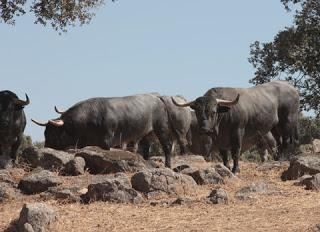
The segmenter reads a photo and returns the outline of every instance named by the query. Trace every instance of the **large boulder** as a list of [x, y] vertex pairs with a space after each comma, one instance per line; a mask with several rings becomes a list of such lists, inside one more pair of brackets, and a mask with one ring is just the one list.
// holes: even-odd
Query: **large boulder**
[[48, 230], [49, 225], [53, 223], [57, 218], [57, 215], [54, 210], [47, 206], [46, 204], [42, 203], [34, 203], [32, 204], [26, 204], [24, 205], [22, 210], [21, 210], [17, 225], [18, 225], [18, 231], [25, 232], [44, 232]]
[[312, 175], [316, 175], [314, 174], [320, 173], [320, 157], [318, 156], [299, 156], [291, 159], [289, 169], [284, 172], [283, 173], [281, 177], [282, 180], [294, 180], [302, 176], [307, 174]]
[[44, 169], [52, 171], [59, 171], [63, 169], [66, 164], [74, 158], [74, 155], [70, 154], [66, 152], [53, 149], [49, 148], [43, 148], [38, 150], [42, 153], [39, 163], [39, 166], [43, 168]]
[[81, 157], [85, 160], [86, 166], [90, 173], [95, 174], [102, 173], [106, 173], [106, 174], [110, 173], [123, 172], [135, 172], [143, 169], [146, 167], [146, 163], [144, 159], [140, 155], [133, 153], [125, 151], [119, 150], [104, 150], [100, 148], [96, 147], [86, 147], [81, 149], [76, 153], [75, 157]]
[[120, 203], [132, 203], [137, 204], [143, 202], [143, 198], [140, 193], [132, 188], [128, 178], [124, 175], [116, 175], [112, 178], [107, 178], [102, 182], [91, 184], [88, 187], [87, 193], [82, 196], [83, 202], [87, 203], [95, 201], [106, 201]]
[[155, 168], [153, 169], [146, 169], [137, 173], [131, 177], [131, 183], [133, 188], [149, 196], [155, 194], [161, 193], [178, 195], [183, 194], [193, 193], [196, 186], [196, 182], [190, 176], [178, 173], [176, 173], [170, 169], [166, 168]]
[[58, 171], [62, 170], [67, 163], [74, 158], [74, 155], [66, 152], [49, 148], [44, 148], [28, 147], [22, 152], [21, 157], [21, 162], [24, 162], [30, 165], [32, 168], [41, 167], [44, 169], [52, 171]]
[[47, 170], [35, 170], [35, 171], [23, 177], [20, 181], [18, 186], [20, 190], [24, 193], [29, 194], [34, 194], [46, 191], [50, 187], [56, 186], [62, 183], [59, 177], [58, 177], [53, 173]]
[[215, 184], [223, 184], [224, 182], [223, 178], [221, 176], [215, 169], [215, 168], [210, 167], [212, 168], [198, 169], [187, 169], [183, 170], [183, 174], [184, 173], [191, 176], [196, 182], [198, 185]]

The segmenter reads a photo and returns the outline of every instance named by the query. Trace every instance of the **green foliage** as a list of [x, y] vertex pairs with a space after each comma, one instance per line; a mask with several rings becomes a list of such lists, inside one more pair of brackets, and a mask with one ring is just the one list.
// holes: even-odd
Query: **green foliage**
[[309, 144], [313, 141], [312, 140], [317, 138], [318, 140], [320, 137], [320, 119], [318, 118], [307, 117], [301, 116], [299, 120], [299, 138], [300, 144]]
[[255, 147], [257, 146], [255, 146], [250, 149], [242, 153], [240, 157], [240, 160], [245, 161], [254, 162], [258, 163], [261, 162], [261, 158], [257, 148]]
[[267, 82], [273, 79], [285, 79], [291, 82], [300, 90], [302, 107], [305, 110], [314, 110], [318, 115], [320, 112], [320, 0], [281, 0], [287, 10], [290, 10], [289, 4], [299, 4], [300, 7], [295, 12], [293, 25], [284, 29], [277, 34], [272, 42], [263, 43], [256, 41], [249, 47], [251, 48], [249, 61], [256, 70], [255, 77], [249, 81], [254, 84], [259, 84]]
[[40, 148], [44, 148], [44, 141], [35, 141], [33, 144], [34, 147]]
[[[105, 3], [105, 0], [35, 0], [31, 1], [23, 0], [0, 0], [0, 21], [5, 23], [15, 25], [15, 18], [24, 14], [27, 12], [31, 12], [35, 15], [36, 19], [35, 23], [39, 23], [45, 26], [45, 25], [49, 24], [56, 30], [60, 32], [66, 32], [68, 26], [74, 26], [78, 24], [82, 25], [89, 23], [94, 15], [93, 11]], [[25, 9], [29, 7], [29, 10]]]
[[26, 148], [30, 146], [32, 146], [32, 140], [31, 136], [27, 135], [23, 135], [21, 143], [17, 153], [19, 154]]

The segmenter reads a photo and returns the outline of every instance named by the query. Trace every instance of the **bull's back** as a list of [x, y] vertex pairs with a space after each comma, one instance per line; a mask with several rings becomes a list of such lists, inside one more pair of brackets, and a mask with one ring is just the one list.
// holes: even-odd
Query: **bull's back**
[[103, 135], [104, 133], [113, 135], [114, 137], [113, 141], [115, 145], [128, 141], [136, 141], [153, 130], [153, 125], [155, 116], [161, 114], [161, 107], [162, 103], [158, 97], [150, 94], [140, 94], [142, 95], [137, 95], [125, 97], [107, 98], [95, 98], [84, 101], [79, 104], [74, 108], [72, 113], [76, 124], [81, 125], [85, 130], [96, 131], [99, 136]]

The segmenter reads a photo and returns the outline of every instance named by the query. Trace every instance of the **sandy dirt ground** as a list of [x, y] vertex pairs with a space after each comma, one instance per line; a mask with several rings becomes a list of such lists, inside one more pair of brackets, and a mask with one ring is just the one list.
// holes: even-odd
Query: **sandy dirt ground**
[[[241, 162], [241, 173], [234, 178], [229, 179], [225, 184], [198, 186], [191, 195], [186, 196], [194, 201], [190, 204], [174, 206], [166, 203], [177, 198], [175, 196], [163, 197], [155, 199], [146, 199], [145, 203], [138, 205], [97, 202], [86, 205], [78, 203], [68, 204], [51, 200], [45, 202], [58, 212], [58, 220], [51, 226], [50, 231], [118, 231], [235, 231], [315, 231], [316, 225], [320, 224], [320, 193], [313, 191], [306, 190], [301, 186], [294, 185], [294, 181], [288, 181], [284, 182], [280, 180], [280, 174], [288, 167], [287, 163], [269, 169], [264, 165], [246, 162]], [[18, 201], [0, 204], [0, 231], [15, 231], [10, 228], [10, 222], [19, 217], [19, 213], [24, 203], [39, 201], [36, 196], [27, 196]], [[261, 182], [267, 184], [267, 191], [253, 194], [250, 200], [240, 200], [235, 197], [235, 193], [243, 187], [253, 183]], [[220, 187], [227, 190], [230, 198], [229, 204], [215, 205], [205, 203], [204, 198], [209, 195], [211, 190]], [[194, 166], [205, 166], [212, 165], [212, 163], [200, 164]], [[158, 204], [149, 204], [152, 202], [158, 202]], [[74, 181], [70, 179], [65, 182]]]

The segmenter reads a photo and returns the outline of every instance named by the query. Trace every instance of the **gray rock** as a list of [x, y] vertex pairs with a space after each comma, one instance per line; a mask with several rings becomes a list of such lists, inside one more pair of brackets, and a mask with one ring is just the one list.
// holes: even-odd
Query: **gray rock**
[[21, 179], [18, 186], [21, 191], [27, 194], [34, 194], [46, 191], [50, 187], [56, 186], [62, 183], [60, 179], [53, 173], [49, 171], [45, 170], [34, 170], [36, 171], [32, 172]]
[[165, 168], [165, 158], [162, 156], [151, 156], [147, 161], [148, 167], [153, 168]]
[[320, 173], [320, 157], [318, 156], [299, 156], [291, 159], [289, 169], [282, 173], [281, 179], [284, 180], [294, 180], [306, 174], [313, 175]]
[[18, 220], [18, 230], [24, 232], [28, 232], [32, 231], [37, 232], [43, 232], [48, 231], [48, 227], [57, 219], [57, 215], [54, 211], [53, 209], [49, 208], [46, 204], [42, 203], [34, 203], [32, 204], [25, 204], [22, 209], [20, 213], [20, 216]]
[[300, 183], [300, 185], [306, 186], [305, 187], [305, 189], [308, 190], [314, 190], [319, 191], [320, 189], [320, 173], [317, 174], [311, 177], [303, 179]]
[[208, 168], [204, 169], [201, 169], [193, 171], [195, 172], [188, 173], [196, 182], [198, 185], [215, 184], [223, 184], [224, 182], [223, 178], [221, 177], [217, 171], [213, 168]]
[[44, 169], [52, 171], [59, 171], [63, 169], [66, 164], [74, 158], [74, 155], [70, 154], [66, 152], [60, 151], [54, 149], [48, 148], [42, 148], [38, 150], [40, 151], [38, 152], [42, 153], [39, 163], [39, 166], [43, 168]]
[[307, 175], [303, 175], [303, 176], [298, 178], [296, 183], [295, 181], [293, 184], [293, 185], [298, 186], [303, 186], [304, 185], [304, 181], [307, 179], [314, 177], [313, 176], [306, 174]]
[[69, 161], [65, 166], [63, 170], [63, 173], [67, 175], [70, 175], [75, 176], [84, 174], [85, 170], [85, 160], [81, 157], [75, 157], [75, 158]]
[[99, 148], [95, 147], [86, 147], [81, 149], [76, 153], [76, 157], [80, 157], [84, 158], [86, 164], [86, 168], [88, 168], [89, 172], [93, 174], [106, 173], [106, 174], [110, 173], [123, 172], [135, 172], [146, 168], [146, 163], [140, 155], [125, 151], [117, 150], [103, 150]]
[[67, 187], [69, 188], [59, 186], [57, 187], [51, 187], [45, 192], [41, 194], [41, 197], [46, 200], [51, 199], [53, 199], [69, 203], [81, 202], [81, 198], [80, 196], [83, 188], [79, 187]]
[[19, 195], [18, 191], [10, 184], [4, 182], [0, 182], [0, 203], [10, 200], [12, 200], [16, 199]]
[[139, 172], [132, 176], [131, 181], [133, 188], [149, 196], [160, 193], [180, 195], [180, 194], [193, 193], [195, 188], [196, 184], [192, 177], [182, 174], [173, 172], [171, 169], [165, 168], [156, 168], [152, 169], [147, 169]]
[[41, 167], [44, 169], [52, 171], [58, 171], [62, 170], [67, 163], [74, 158], [74, 155], [66, 152], [53, 149], [49, 148], [45, 148], [27, 147], [22, 153], [20, 157], [20, 162], [22, 163], [26, 163], [32, 167], [32, 168]]
[[235, 177], [233, 173], [225, 166], [223, 164], [219, 163], [218, 165], [217, 163], [214, 167], [214, 168], [219, 175], [224, 178], [227, 177], [232, 178], [230, 177]]
[[124, 180], [124, 176], [120, 175], [120, 176], [112, 178], [107, 179], [103, 182], [99, 183], [91, 184], [88, 187], [88, 192], [81, 197], [85, 203], [89, 203], [95, 201], [107, 201], [119, 203], [129, 203], [138, 204], [143, 202], [143, 198], [140, 193], [133, 189], [130, 184], [129, 180]]
[[242, 188], [236, 192], [235, 197], [240, 200], [248, 200], [253, 198], [253, 193], [265, 193], [267, 190], [267, 184], [262, 182], [258, 182], [260, 183], [252, 183], [248, 186]]
[[219, 188], [220, 189], [214, 189], [207, 198], [207, 201], [212, 203], [215, 204], [228, 204], [229, 200], [229, 197], [227, 191], [223, 189]]

